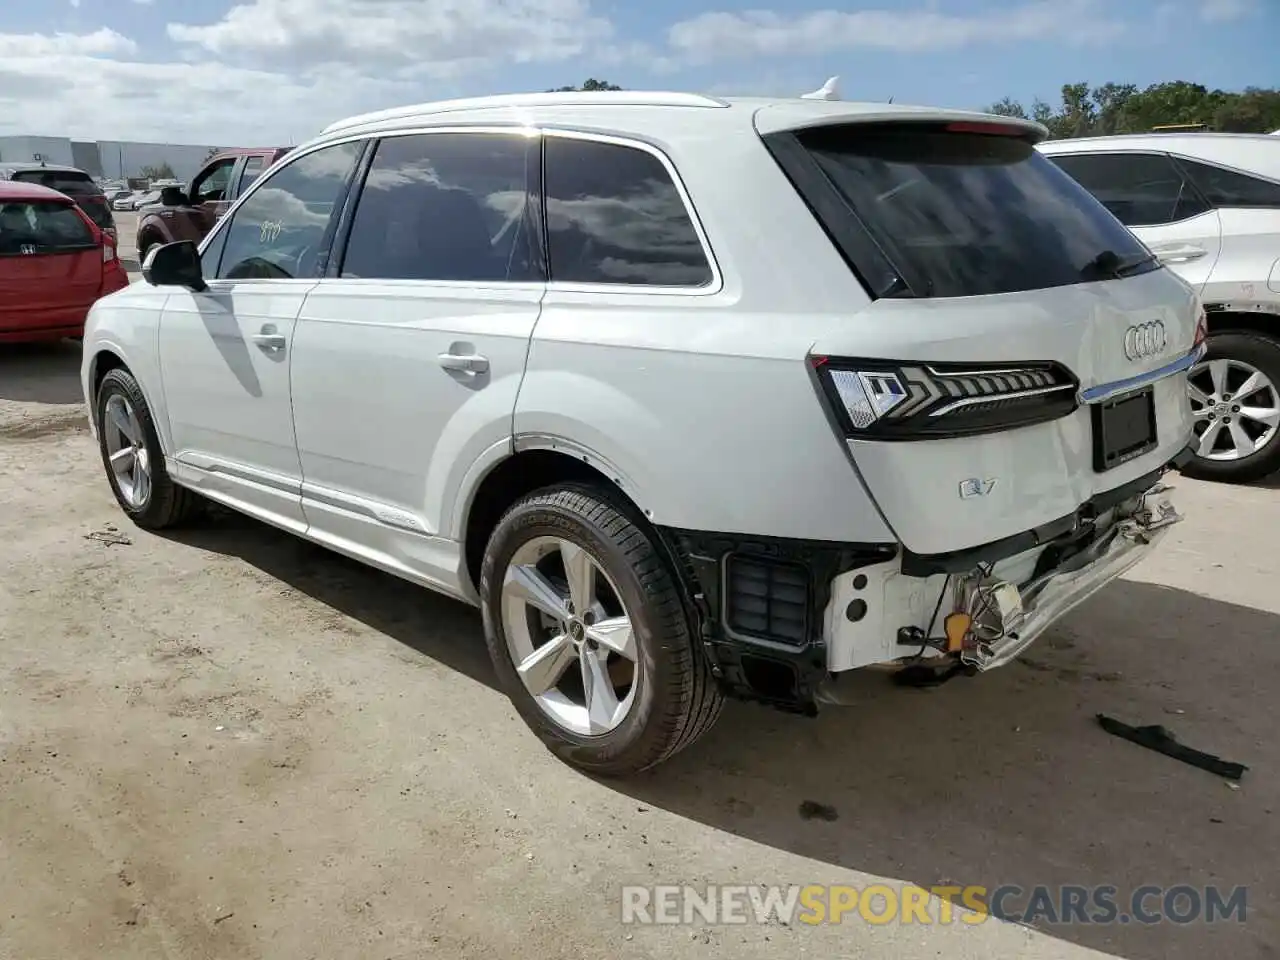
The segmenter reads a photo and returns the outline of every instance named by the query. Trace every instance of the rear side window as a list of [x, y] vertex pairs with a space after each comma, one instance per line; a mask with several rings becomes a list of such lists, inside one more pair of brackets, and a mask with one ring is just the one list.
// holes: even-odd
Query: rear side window
[[1280, 208], [1280, 184], [1209, 164], [1180, 158], [1179, 163], [1214, 207], [1257, 208]]
[[1153, 226], [1177, 222], [1207, 212], [1210, 208], [1179, 167], [1168, 155], [1160, 154], [1110, 153], [1106, 154], [1072, 154], [1052, 157], [1052, 161], [1086, 188], [1126, 226]]
[[14, 201], [0, 204], [0, 256], [17, 256], [56, 253], [96, 247], [91, 229], [74, 207], [64, 203], [41, 201]]
[[682, 197], [664, 164], [648, 151], [616, 144], [551, 136], [545, 142], [545, 186], [550, 277], [552, 281], [599, 284], [621, 284], [667, 287], [695, 287], [708, 285], [714, 277], [707, 256]]
[[538, 148], [534, 139], [512, 135], [476, 133], [441, 133], [388, 138], [379, 143], [359, 197], [340, 273], [341, 277], [479, 282], [542, 281], [540, 271], [535, 274], [529, 223], [526, 177], [530, 152]]
[[13, 173], [12, 180], [38, 184], [71, 196], [98, 195], [103, 192], [87, 173], [76, 171], [29, 170]]
[[[835, 238], [849, 234], [849, 223], [828, 221], [852, 219], [872, 243], [841, 247], [874, 296], [964, 297], [1049, 288], [1100, 279], [1098, 264], [1116, 258], [1123, 262], [1143, 260], [1147, 249], [1084, 189], [1023, 140], [1011, 136], [951, 131], [918, 125], [852, 125], [802, 132], [797, 140], [843, 203], [805, 197]], [[820, 189], [810, 179], [792, 175], [801, 193]], [[886, 273], [881, 255], [896, 275], [885, 284]]]
[[217, 276], [224, 279], [288, 279], [318, 276], [331, 216], [336, 205], [343, 197], [362, 146], [357, 141], [325, 147], [305, 155], [277, 171], [240, 206], [222, 232], [227, 239], [210, 244], [205, 256], [222, 246]]

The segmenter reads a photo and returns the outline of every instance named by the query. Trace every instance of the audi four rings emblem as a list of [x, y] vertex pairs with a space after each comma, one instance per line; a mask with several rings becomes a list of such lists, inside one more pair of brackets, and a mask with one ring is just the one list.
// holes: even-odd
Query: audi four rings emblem
[[1124, 350], [1126, 358], [1131, 361], [1141, 360], [1159, 355], [1167, 345], [1167, 336], [1164, 324], [1160, 319], [1130, 326], [1124, 335]]

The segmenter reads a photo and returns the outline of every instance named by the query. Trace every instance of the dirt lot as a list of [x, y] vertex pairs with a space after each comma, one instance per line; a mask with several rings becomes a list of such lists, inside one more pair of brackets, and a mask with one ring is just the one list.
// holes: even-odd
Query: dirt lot
[[[876, 676], [854, 678], [855, 708], [827, 711], [814, 722], [734, 705], [708, 739], [651, 775], [629, 784], [596, 783], [551, 760], [495, 690], [472, 611], [248, 521], [225, 515], [166, 538], [124, 524], [105, 483], [78, 406], [77, 347], [71, 345], [0, 353], [0, 913], [0, 959], [113, 958], [704, 957], [1075, 957], [1098, 951], [1145, 960], [1276, 957], [1280, 936], [1277, 867], [1280, 759], [1275, 692], [1280, 683], [1279, 492], [1178, 482], [1188, 517], [1161, 554], [1087, 605], [1018, 665], [931, 691], [898, 691]], [[1245, 924], [1073, 925], [1035, 933], [1016, 925], [763, 927], [623, 927], [619, 922], [619, 883], [872, 882], [878, 878], [930, 884], [1249, 885]], [[1092, 719], [1101, 710], [1134, 723], [1165, 723], [1187, 743], [1250, 765], [1241, 787], [1104, 734]], [[800, 816], [805, 800], [835, 808], [836, 819]], [[112, 545], [86, 536], [116, 529], [130, 542]]]

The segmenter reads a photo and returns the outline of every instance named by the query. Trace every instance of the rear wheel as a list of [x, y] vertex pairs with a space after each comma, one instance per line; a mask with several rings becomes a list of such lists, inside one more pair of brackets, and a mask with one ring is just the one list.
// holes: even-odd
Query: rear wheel
[[1280, 341], [1261, 334], [1232, 332], [1211, 335], [1205, 359], [1190, 371], [1188, 382], [1196, 430], [1191, 446], [1196, 455], [1183, 469], [1184, 474], [1196, 478], [1238, 483], [1258, 480], [1280, 469]]
[[96, 417], [102, 461], [113, 492], [120, 506], [138, 526], [149, 529], [160, 529], [177, 525], [185, 520], [195, 511], [198, 502], [195, 494], [173, 482], [167, 472], [151, 412], [133, 375], [125, 368], [115, 368], [103, 377], [96, 396]]
[[486, 639], [499, 681], [526, 723], [558, 757], [591, 773], [618, 776], [632, 774], [663, 761], [701, 736], [718, 717], [723, 700], [702, 652], [695, 647], [679, 589], [647, 533], [608, 498], [592, 488], [574, 486], [539, 491], [518, 502], [505, 514], [490, 540], [483, 561], [480, 586]]

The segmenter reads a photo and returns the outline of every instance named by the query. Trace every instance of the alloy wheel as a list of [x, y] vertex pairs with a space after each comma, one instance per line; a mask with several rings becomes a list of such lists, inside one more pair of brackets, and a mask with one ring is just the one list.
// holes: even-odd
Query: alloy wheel
[[125, 396], [117, 393], [110, 396], [105, 406], [102, 428], [110, 467], [121, 495], [131, 508], [138, 509], [144, 507], [151, 493], [151, 467], [143, 431], [133, 406]]
[[613, 582], [585, 548], [562, 537], [544, 536], [530, 540], [517, 550], [506, 570], [500, 599], [506, 645], [519, 677], [541, 710], [558, 726], [580, 736], [600, 736], [615, 730], [628, 716], [642, 678], [632, 621]]
[[1280, 395], [1271, 379], [1252, 365], [1235, 359], [1217, 358], [1197, 365], [1190, 371], [1188, 382], [1197, 438], [1193, 441], [1198, 457], [1214, 461], [1236, 461], [1255, 454], [1273, 441], [1280, 425]]

